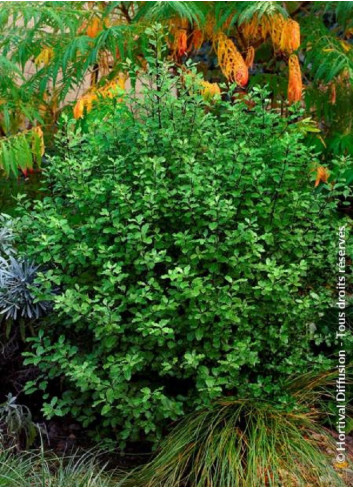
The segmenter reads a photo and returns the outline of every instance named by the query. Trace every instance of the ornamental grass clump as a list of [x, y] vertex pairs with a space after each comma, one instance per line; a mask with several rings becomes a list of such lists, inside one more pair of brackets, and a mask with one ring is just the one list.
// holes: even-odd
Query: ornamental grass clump
[[162, 443], [160, 450], [154, 460], [131, 474], [124, 484], [151, 487], [313, 487], [340, 487], [344, 485], [342, 476], [334, 470], [330, 456], [325, 450], [334, 453], [335, 445], [334, 441], [316, 422], [313, 413], [305, 410], [283, 411], [274, 405], [246, 400], [227, 400], [217, 402], [213, 408], [189, 415], [174, 429]]
[[[122, 485], [165, 487], [309, 487], [342, 487], [349, 483], [349, 471], [342, 470], [341, 464], [335, 463], [336, 443], [329, 430], [323, 427], [324, 413], [328, 412], [328, 403], [335, 399], [335, 390], [337, 373], [334, 369], [318, 374], [308, 373], [290, 378], [283, 386], [283, 390], [292, 397], [292, 403], [284, 405], [252, 399], [238, 400], [230, 398], [217, 401], [212, 407], [189, 415], [179, 422], [162, 442], [153, 459], [148, 463], [134, 470], [122, 480]], [[347, 370], [347, 383], [351, 382], [351, 366]], [[347, 456], [346, 468], [351, 466], [352, 460]]]
[[[328, 411], [328, 401], [335, 399], [335, 386], [337, 375], [335, 369], [318, 374], [308, 373], [291, 378], [283, 387], [286, 393], [290, 393], [294, 402], [286, 406], [262, 401], [226, 399], [217, 401], [212, 407], [189, 415], [178, 423], [162, 443], [153, 460], [135, 470], [122, 480], [122, 484], [151, 487], [333, 487], [343, 487], [348, 483], [349, 471], [342, 470], [341, 465], [351, 466], [352, 461], [348, 456], [346, 464], [335, 463], [336, 441], [332, 436], [330, 431], [323, 427], [323, 413]], [[351, 367], [347, 372], [347, 382], [351, 380]]]
[[1, 447], [0, 456], [0, 487], [111, 487], [116, 486], [119, 482], [115, 473], [107, 470], [107, 464], [103, 459], [102, 453], [89, 450], [82, 454], [76, 453], [66, 454], [61, 457], [50, 452], [45, 453], [44, 450], [18, 453], [14, 453], [10, 450], [6, 450]]
[[19, 229], [21, 252], [44, 270], [35, 280], [43, 299], [54, 300], [54, 309], [31, 340], [32, 349], [25, 361], [39, 369], [38, 387], [46, 391], [48, 381], [57, 383], [56, 396], [43, 404], [46, 416], [71, 414], [101, 438], [105, 434], [124, 444], [126, 440], [157, 440], [166, 426], [183, 414], [210, 406], [214, 400], [227, 396], [288, 401], [281, 387], [289, 375], [332, 365], [326, 355], [334, 351], [335, 333], [320, 319], [331, 311], [335, 302], [336, 233], [342, 219], [335, 209], [344, 189], [340, 175], [344, 160], [330, 163], [330, 178], [315, 187], [315, 171], [320, 159], [304, 144], [305, 122], [295, 108], [290, 108], [288, 118], [271, 109], [266, 90], [255, 89], [245, 100], [234, 102], [231, 97], [206, 100], [199, 89], [201, 80], [194, 67], [175, 73], [163, 59], [161, 40], [152, 38], [146, 74], [140, 76], [142, 88], [134, 90], [135, 71], [130, 64], [129, 73], [133, 88], [122, 99], [108, 98], [81, 120], [67, 122], [62, 133], [62, 154], [53, 157], [45, 172], [48, 190], [42, 201], [23, 205]]

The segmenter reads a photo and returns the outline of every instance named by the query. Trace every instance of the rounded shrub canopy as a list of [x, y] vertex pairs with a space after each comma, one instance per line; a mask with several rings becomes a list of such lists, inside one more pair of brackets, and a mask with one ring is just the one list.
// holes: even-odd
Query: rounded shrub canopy
[[287, 399], [281, 384], [291, 374], [330, 365], [321, 351], [329, 352], [334, 336], [322, 319], [333, 305], [335, 292], [331, 285], [335, 261], [335, 238], [338, 228], [336, 208], [340, 184], [340, 162], [332, 162], [333, 181], [315, 183], [315, 170], [320, 161], [304, 143], [305, 124], [293, 107], [286, 118], [269, 105], [266, 91], [257, 89], [240, 102], [226, 96], [203, 97], [201, 80], [192, 67], [188, 72], [173, 73], [168, 64], [151, 58], [140, 89], [98, 105], [72, 131], [73, 122], [68, 123], [62, 135], [62, 156], [54, 156], [46, 172], [48, 187], [45, 197], [27, 209], [18, 229], [25, 242], [22, 250], [45, 270], [37, 276], [42, 298], [54, 300], [54, 312], [43, 323], [41, 332], [32, 340], [33, 351], [25, 360], [38, 366], [42, 374], [61, 381], [62, 391], [43, 407], [47, 415], [72, 413], [78, 420], [122, 441], [137, 439], [143, 433], [155, 441], [165, 424], [196, 408], [207, 406], [215, 399], [227, 396]]

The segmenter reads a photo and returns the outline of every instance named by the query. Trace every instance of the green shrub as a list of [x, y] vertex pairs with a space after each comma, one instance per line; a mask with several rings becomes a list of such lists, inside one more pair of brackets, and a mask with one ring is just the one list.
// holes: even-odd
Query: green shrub
[[[143, 77], [142, 95], [132, 89], [123, 102], [116, 100], [91, 112], [77, 130], [62, 134], [62, 155], [54, 157], [46, 172], [47, 190], [42, 202], [24, 202], [19, 229], [22, 252], [43, 267], [38, 279], [43, 291], [37, 299], [48, 299], [54, 289], [54, 312], [32, 340], [33, 351], [27, 357], [27, 363], [38, 366], [43, 375], [38, 380], [39, 389], [47, 390], [47, 379], [59, 379], [64, 389], [46, 403], [43, 411], [49, 416], [70, 413], [85, 424], [123, 440], [139, 438], [143, 433], [155, 441], [164, 425], [186, 412], [208, 406], [215, 398], [232, 395], [288, 401], [281, 388], [288, 375], [331, 365], [321, 350], [335, 344], [335, 330], [320, 326], [320, 317], [334, 305], [336, 248], [339, 219], [336, 209], [338, 194], [344, 190], [339, 176], [344, 162], [332, 162], [332, 183], [314, 186], [315, 174], [312, 170], [320, 161], [303, 143], [305, 121], [299, 121], [300, 114], [290, 109], [288, 118], [269, 108], [266, 91], [257, 89], [244, 101], [221, 100], [205, 101], [199, 89], [200, 80], [191, 66], [189, 72], [172, 73], [169, 66], [150, 54], [148, 72]], [[34, 383], [29, 383], [28, 391], [35, 389]]]

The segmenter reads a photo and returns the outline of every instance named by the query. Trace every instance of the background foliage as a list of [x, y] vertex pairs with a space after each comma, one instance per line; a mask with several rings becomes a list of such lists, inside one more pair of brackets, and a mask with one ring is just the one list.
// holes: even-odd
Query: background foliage
[[[341, 154], [352, 153], [352, 64], [353, 2], [182, 2], [76, 2], [65, 2], [5, 2], [1, 4], [0, 25], [2, 32], [0, 43], [0, 117], [3, 139], [0, 145], [1, 166], [6, 173], [32, 167], [32, 161], [26, 137], [11, 139], [12, 135], [39, 125], [49, 134], [55, 130], [57, 118], [64, 107], [78, 98], [80, 105], [77, 112], [78, 116], [97, 99], [95, 91], [112, 83], [124, 84], [121, 75], [122, 62], [129, 58], [139, 63], [141, 72], [146, 69], [146, 48], [148, 41], [144, 33], [147, 26], [156, 21], [163, 23], [168, 29], [166, 37], [175, 66], [182, 64], [190, 57], [200, 62], [200, 67], [213, 81], [225, 80], [238, 83], [238, 98], [252, 85], [267, 83], [271, 90], [272, 104], [283, 112], [286, 108], [287, 93], [290, 100], [301, 100], [304, 85], [303, 103], [320, 124], [324, 139], [314, 138], [314, 142], [320, 146], [324, 140], [328, 153]], [[17, 146], [25, 144], [27, 156]], [[214, 70], [218, 63], [223, 74]], [[290, 56], [296, 61], [289, 64]]]

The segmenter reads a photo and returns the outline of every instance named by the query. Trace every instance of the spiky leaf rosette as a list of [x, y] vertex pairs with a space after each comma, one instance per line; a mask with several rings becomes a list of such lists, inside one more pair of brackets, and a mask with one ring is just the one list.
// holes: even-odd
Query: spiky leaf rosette
[[38, 318], [50, 309], [50, 303], [46, 301], [41, 301], [35, 302], [33, 291], [30, 289], [36, 287], [34, 282], [39, 268], [33, 264], [25, 260], [18, 260], [11, 255], [7, 260], [1, 257], [0, 258], [0, 314], [5, 315], [6, 319], [11, 318], [15, 320], [20, 317], [24, 317], [29, 319]]

